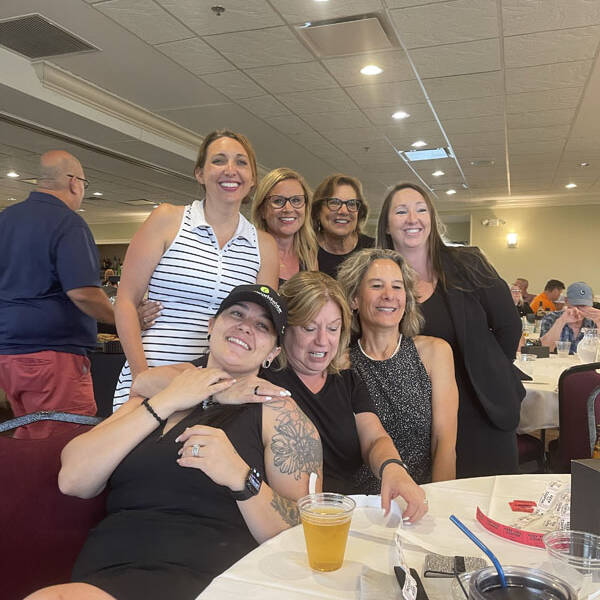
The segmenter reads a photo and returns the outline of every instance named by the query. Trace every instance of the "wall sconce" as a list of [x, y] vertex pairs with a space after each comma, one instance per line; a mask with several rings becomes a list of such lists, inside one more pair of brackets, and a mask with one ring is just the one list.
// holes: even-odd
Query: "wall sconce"
[[513, 248], [517, 247], [518, 243], [518, 234], [513, 232], [514, 233], [508, 233], [506, 237], [507, 247], [509, 248]]

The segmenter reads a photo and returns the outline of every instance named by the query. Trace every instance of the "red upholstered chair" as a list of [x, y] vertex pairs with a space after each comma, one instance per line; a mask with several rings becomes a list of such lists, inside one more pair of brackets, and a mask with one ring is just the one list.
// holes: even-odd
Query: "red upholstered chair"
[[553, 440], [549, 446], [549, 459], [550, 469], [554, 472], [569, 473], [571, 459], [591, 458], [588, 409], [588, 400], [593, 391], [600, 385], [600, 374], [595, 371], [600, 368], [600, 363], [591, 363], [575, 366], [561, 373], [558, 386], [559, 390], [559, 425], [560, 431], [558, 440]]
[[58, 488], [57, 478], [60, 467], [60, 454], [65, 444], [75, 436], [90, 429], [87, 425], [61, 424], [57, 434], [43, 439], [17, 439], [1, 436], [0, 443], [0, 597], [4, 600], [20, 600], [33, 591], [42, 587], [69, 581], [72, 567], [90, 528], [94, 526], [105, 514], [105, 494], [92, 499], [85, 500], [63, 495]]
[[[543, 440], [529, 434], [517, 434], [517, 442], [519, 457], [519, 470], [521, 473], [540, 472], [544, 472], [545, 468], [545, 450]], [[527, 467], [530, 463], [535, 465], [535, 471]]]

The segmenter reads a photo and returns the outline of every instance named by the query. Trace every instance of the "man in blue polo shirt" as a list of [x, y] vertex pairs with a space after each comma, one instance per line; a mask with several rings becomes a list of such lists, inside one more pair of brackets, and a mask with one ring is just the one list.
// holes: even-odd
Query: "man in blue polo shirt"
[[[79, 161], [67, 152], [54, 150], [42, 155], [40, 163], [39, 187], [24, 201], [0, 212], [0, 388], [4, 389], [15, 416], [43, 410], [57, 410], [94, 416], [96, 409], [87, 351], [96, 347], [96, 321], [114, 323], [112, 306], [100, 286], [97, 250], [89, 227], [75, 211], [80, 208], [88, 182]], [[46, 437], [55, 429], [51, 420], [19, 428], [14, 435], [21, 438]]]

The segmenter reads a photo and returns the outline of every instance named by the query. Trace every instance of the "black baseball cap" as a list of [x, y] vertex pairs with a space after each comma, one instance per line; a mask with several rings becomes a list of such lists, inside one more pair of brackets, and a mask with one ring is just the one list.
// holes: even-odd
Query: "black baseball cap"
[[269, 286], [262, 284], [253, 284], [251, 285], [241, 285], [234, 288], [222, 302], [215, 316], [215, 317], [229, 307], [240, 302], [246, 301], [255, 303], [265, 308], [270, 316], [276, 331], [278, 345], [281, 345], [287, 321], [287, 309], [285, 303], [275, 290]]

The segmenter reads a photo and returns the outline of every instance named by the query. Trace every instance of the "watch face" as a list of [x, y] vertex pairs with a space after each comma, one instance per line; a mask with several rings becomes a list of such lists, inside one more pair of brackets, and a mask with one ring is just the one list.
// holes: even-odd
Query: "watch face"
[[251, 494], [256, 494], [259, 492], [262, 481], [261, 473], [255, 468], [251, 468], [247, 477], [246, 483], [246, 487]]

